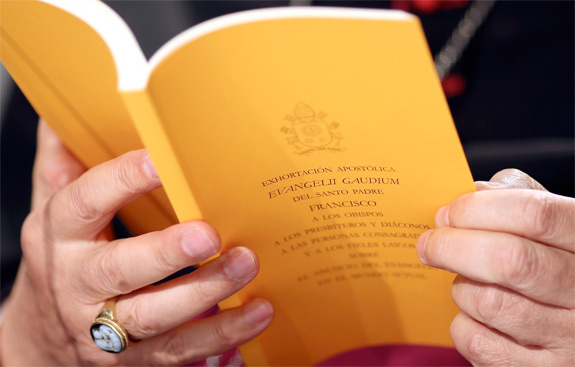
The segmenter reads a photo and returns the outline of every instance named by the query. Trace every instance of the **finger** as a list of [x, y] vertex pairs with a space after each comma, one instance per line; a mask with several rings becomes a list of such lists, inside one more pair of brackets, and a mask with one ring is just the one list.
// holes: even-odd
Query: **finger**
[[515, 169], [506, 169], [496, 173], [488, 182], [482, 181], [476, 182], [476, 187], [478, 191], [498, 189], [530, 189], [543, 191], [547, 191], [540, 183], [522, 171]]
[[423, 233], [417, 243], [417, 251], [421, 261], [425, 264], [454, 272], [474, 280], [490, 284], [498, 284], [516, 291], [537, 301], [561, 307], [575, 308], [575, 275], [575, 257], [568, 252], [539, 244], [521, 237], [502, 233], [444, 227]]
[[494, 191], [485, 191], [462, 195], [450, 204], [439, 209], [436, 215], [435, 221], [438, 227], [450, 226], [458, 228], [479, 229], [509, 233], [525, 237], [529, 239], [572, 252], [575, 252], [575, 199], [533, 190], [498, 190]]
[[41, 202], [79, 177], [86, 170], [83, 166], [65, 147], [57, 136], [43, 120], [40, 120], [38, 127], [37, 139], [38, 141], [33, 172], [33, 179], [32, 208], [36, 207]]
[[161, 185], [160, 181], [149, 157], [144, 149], [127, 153], [117, 158], [92, 168], [72, 183], [55, 194], [51, 203], [50, 212], [55, 219], [54, 230], [55, 236], [65, 240], [92, 240], [110, 221], [114, 215], [121, 207]]
[[125, 354], [131, 358], [130, 363], [150, 365], [181, 365], [205, 359], [211, 356], [222, 353], [244, 343], [260, 334], [270, 323], [273, 317], [273, 309], [270, 303], [262, 299], [257, 299], [241, 307], [226, 311], [211, 317], [191, 322], [169, 332], [154, 338], [143, 340]]
[[161, 280], [184, 268], [201, 262], [216, 254], [220, 250], [221, 242], [217, 232], [205, 222], [195, 221], [172, 226], [162, 231], [145, 234], [140, 236], [117, 240], [99, 247], [82, 263], [78, 265], [82, 270], [78, 271], [83, 289], [88, 291], [94, 299], [98, 301], [122, 294], [126, 294]]
[[495, 330], [491, 329], [460, 312], [453, 321], [450, 328], [450, 332], [456, 348], [461, 353], [463, 357], [476, 366], [573, 366], [573, 355], [571, 351], [546, 349], [530, 346], [523, 346]]
[[491, 328], [511, 337], [522, 345], [533, 345], [554, 348], [558, 348], [575, 343], [574, 329], [575, 325], [575, 312], [564, 308], [554, 307], [534, 301], [504, 287], [477, 282], [459, 276], [455, 279], [452, 289], [452, 295], [455, 303], [465, 314]]
[[136, 339], [145, 339], [165, 332], [199, 315], [214, 305], [235, 293], [255, 277], [259, 269], [256, 255], [246, 248], [236, 248], [229, 251], [217, 259], [201, 267], [192, 273], [163, 284], [149, 287], [121, 298], [116, 307], [118, 317], [131, 336]]

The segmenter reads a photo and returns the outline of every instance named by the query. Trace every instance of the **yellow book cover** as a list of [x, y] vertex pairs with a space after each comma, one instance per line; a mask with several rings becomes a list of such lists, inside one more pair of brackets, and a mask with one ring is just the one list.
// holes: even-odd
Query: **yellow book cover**
[[204, 219], [220, 231], [225, 249], [241, 244], [252, 248], [260, 258], [260, 275], [247, 287], [220, 305], [225, 309], [259, 296], [272, 301], [276, 316], [270, 328], [241, 349], [247, 365], [312, 365], [340, 353], [369, 346], [399, 344], [451, 346], [448, 327], [457, 310], [449, 297], [452, 275], [420, 264], [414, 248], [419, 234], [433, 227], [435, 210], [460, 195], [475, 188], [420, 26], [416, 17], [395, 11], [330, 8], [273, 8], [223, 16], [195, 26], [172, 39], [147, 62], [126, 24], [110, 9], [95, 0], [5, 1], [1, 2], [1, 57], [4, 64], [37, 110], [53, 127], [74, 152], [89, 166], [143, 145], [148, 149], [156, 165], [170, 201], [158, 192], [123, 214], [138, 234], [175, 221], [169, 203], [180, 221]]

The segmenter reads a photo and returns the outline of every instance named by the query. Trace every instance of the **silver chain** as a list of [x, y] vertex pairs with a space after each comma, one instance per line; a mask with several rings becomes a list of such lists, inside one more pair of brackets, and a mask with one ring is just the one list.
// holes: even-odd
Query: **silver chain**
[[[440, 81], [446, 76], [460, 59], [467, 46], [478, 30], [482, 26], [497, 0], [474, 0], [467, 10], [448, 40], [434, 58], [435, 67], [437, 71]], [[312, 0], [289, 0], [289, 6], [311, 6]]]
[[437, 72], [440, 80], [443, 80], [446, 75], [450, 72], [456, 63], [460, 60], [461, 56], [476, 33], [479, 28], [484, 24], [485, 20], [491, 11], [496, 0], [475, 0], [467, 10], [448, 40], [436, 55], [434, 61]]

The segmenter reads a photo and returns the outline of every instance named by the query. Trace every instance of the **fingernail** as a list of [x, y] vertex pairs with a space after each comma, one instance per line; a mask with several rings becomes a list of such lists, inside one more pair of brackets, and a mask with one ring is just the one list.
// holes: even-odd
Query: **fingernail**
[[480, 181], [475, 181], [475, 186], [477, 191], [490, 190], [504, 188], [504, 184], [503, 186], [500, 182]]
[[435, 217], [435, 221], [436, 227], [442, 227], [449, 226], [449, 205], [448, 205], [441, 207], [437, 212]]
[[248, 304], [244, 308], [244, 318], [250, 323], [256, 325], [269, 320], [273, 315], [273, 308], [269, 302], [265, 300], [261, 299], [257, 299]]
[[419, 259], [423, 264], [428, 265], [425, 258], [425, 249], [426, 243], [433, 230], [429, 230], [421, 234], [417, 242], [416, 249]]
[[182, 237], [181, 241], [184, 251], [197, 261], [202, 261], [216, 254], [219, 250], [219, 241], [213, 238], [200, 228], [195, 228], [195, 229], [185, 233]]
[[234, 248], [228, 252], [224, 267], [224, 271], [229, 277], [235, 281], [240, 281], [246, 278], [246, 277], [254, 275], [257, 272], [255, 259], [253, 257], [246, 249], [238, 248]]
[[159, 178], [159, 176], [155, 167], [151, 159], [149, 154], [146, 154], [146, 155], [143, 161], [143, 169], [146, 175], [150, 178], [155, 179]]

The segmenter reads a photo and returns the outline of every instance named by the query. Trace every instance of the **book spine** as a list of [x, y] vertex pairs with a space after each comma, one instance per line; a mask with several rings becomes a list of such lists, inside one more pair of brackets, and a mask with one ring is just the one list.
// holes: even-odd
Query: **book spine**
[[121, 92], [122, 97], [143, 142], [156, 166], [169, 199], [180, 222], [202, 219], [202, 214], [190, 189], [187, 180], [167, 135], [162, 126], [160, 119], [147, 91], [139, 91]]
[[[168, 137], [162, 126], [161, 121], [149, 95], [147, 91], [140, 91], [122, 92], [122, 97], [142, 140], [158, 170], [168, 197], [180, 222], [202, 219], [201, 212], [191, 191], [190, 187]], [[255, 339], [238, 348], [244, 359], [252, 365], [260, 366], [269, 365], [259, 341]], [[242, 302], [238, 296], [234, 294], [219, 304], [220, 309], [224, 310], [241, 306]]]
[[[238, 349], [242, 357], [245, 366], [271, 366], [259, 340], [259, 338], [255, 338], [239, 346]], [[225, 310], [242, 306], [241, 298], [236, 294], [233, 295], [222, 301], [218, 305], [221, 310]]]

